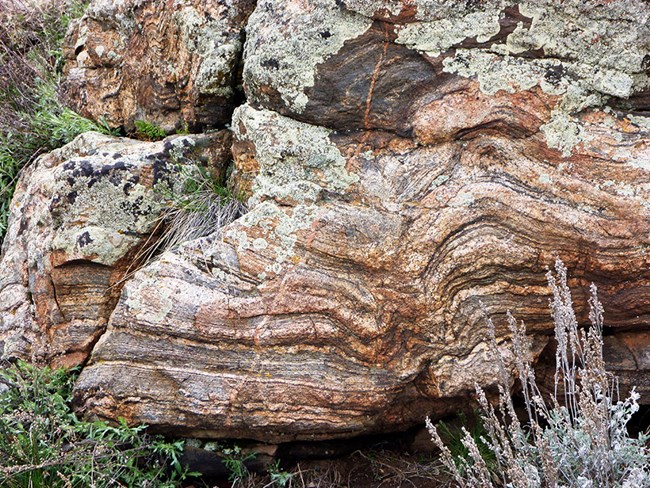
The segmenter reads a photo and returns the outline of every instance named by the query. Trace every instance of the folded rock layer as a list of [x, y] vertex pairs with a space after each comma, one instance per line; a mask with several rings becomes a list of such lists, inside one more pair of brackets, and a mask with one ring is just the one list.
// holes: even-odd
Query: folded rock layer
[[567, 266], [579, 321], [587, 323], [586, 294], [594, 281], [606, 311], [608, 359], [627, 385], [635, 382], [650, 399], [650, 372], [647, 351], [650, 310], [650, 119], [647, 114], [649, 92], [650, 7], [642, 0], [509, 2], [458, 2], [358, 0], [260, 0], [246, 25], [243, 82], [247, 100], [232, 116], [234, 170], [232, 185], [248, 197], [249, 213], [212, 235], [189, 242], [141, 269], [126, 282], [108, 323], [74, 389], [78, 409], [110, 420], [121, 417], [181, 436], [253, 438], [268, 441], [334, 438], [401, 429], [454, 410], [472, 394], [475, 382], [488, 387], [497, 381], [496, 367], [488, 351], [485, 315], [493, 317], [499, 344], [507, 343], [506, 311], [525, 322], [532, 336], [534, 354], [549, 358], [552, 330], [545, 271], [559, 256]]

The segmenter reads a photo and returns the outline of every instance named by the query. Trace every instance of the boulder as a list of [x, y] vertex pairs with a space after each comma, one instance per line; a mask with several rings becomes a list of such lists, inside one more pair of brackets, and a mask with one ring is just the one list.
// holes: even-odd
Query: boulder
[[122, 126], [131, 131], [135, 120], [143, 120], [156, 124], [169, 132], [188, 129], [192, 131], [207, 127], [222, 127], [228, 122], [241, 93], [239, 77], [244, 25], [254, 6], [254, 0], [201, 1], [197, 0], [167, 1], [145, 0], [129, 0], [117, 2], [109, 0], [93, 0], [81, 20], [73, 22], [65, 42], [65, 78], [61, 92], [68, 104], [82, 115], [97, 120], [104, 120], [112, 127]]
[[0, 352], [3, 358], [23, 358], [71, 367], [85, 362], [94, 344], [104, 331], [109, 317], [118, 299], [123, 281], [136, 267], [148, 248], [152, 246], [161, 227], [161, 213], [167, 203], [170, 188], [178, 190], [177, 166], [218, 153], [213, 146], [224, 142], [223, 134], [192, 136], [173, 136], [157, 143], [144, 142], [87, 132], [65, 146], [39, 158], [22, 173], [12, 203], [8, 232], [4, 241], [0, 265]]
[[[236, 110], [233, 122], [238, 146], [252, 150], [243, 159], [258, 166], [249, 213], [207, 240], [192, 242], [138, 272], [125, 286], [110, 323], [76, 385], [76, 401], [84, 409], [107, 419], [121, 417], [198, 437], [238, 437], [274, 441], [331, 438], [398, 429], [421, 422], [424, 415], [452, 412], [477, 383], [492, 385], [498, 377], [487, 347], [486, 313], [495, 319], [499, 341], [506, 340], [505, 313], [509, 310], [528, 325], [538, 354], [552, 333], [544, 271], [559, 255], [572, 271], [575, 301], [581, 321], [586, 321], [585, 291], [591, 281], [598, 283], [609, 326], [632, 331], [644, 328], [650, 308], [646, 298], [650, 284], [648, 268], [650, 173], [640, 162], [649, 157], [649, 127], [600, 111], [591, 110], [578, 119], [590, 142], [576, 146], [570, 158], [549, 146], [539, 126], [551, 117], [550, 102], [540, 90], [497, 97], [482, 95], [476, 82], [469, 82], [463, 91], [450, 94], [448, 104], [428, 105], [429, 124], [421, 126], [436, 142], [425, 144], [384, 131], [337, 132], [246, 105]], [[451, 134], [444, 113], [475, 107]], [[525, 104], [495, 113], [483, 107], [507, 102]], [[487, 114], [493, 119], [487, 127], [472, 121]]]
[[249, 213], [209, 236], [188, 242], [140, 269], [125, 283], [109, 320], [74, 388], [77, 409], [105, 419], [125, 418], [176, 435], [256, 439], [269, 442], [339, 438], [402, 429], [456, 410], [473, 394], [475, 382], [490, 388], [499, 378], [489, 350], [486, 315], [493, 317], [500, 346], [508, 342], [507, 310], [527, 324], [535, 356], [548, 357], [553, 330], [544, 271], [559, 257], [567, 264], [578, 320], [586, 325], [588, 286], [595, 281], [606, 312], [608, 359], [626, 383], [637, 381], [647, 402], [650, 398], [649, 364], [644, 350], [650, 312], [650, 119], [647, 115], [650, 6], [641, 0], [507, 2], [501, 0], [453, 2], [366, 0], [260, 0], [248, 21], [243, 78], [247, 100], [232, 117], [235, 187], [248, 195]]

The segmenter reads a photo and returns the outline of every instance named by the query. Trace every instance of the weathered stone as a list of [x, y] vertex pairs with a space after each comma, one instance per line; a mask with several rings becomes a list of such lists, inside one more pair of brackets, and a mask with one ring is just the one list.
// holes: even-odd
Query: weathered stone
[[254, 7], [254, 0], [234, 0], [207, 2], [188, 0], [170, 2], [130, 0], [125, 1], [95, 0], [90, 5], [84, 17], [74, 23], [67, 37], [64, 52], [66, 78], [61, 91], [70, 105], [81, 114], [96, 120], [103, 118], [112, 126], [123, 126], [132, 130], [134, 121], [140, 119], [157, 124], [168, 132], [188, 128], [194, 130], [204, 127], [222, 126], [227, 123], [239, 97], [239, 66], [243, 41], [242, 32], [248, 16]]
[[103, 331], [121, 290], [121, 281], [137, 262], [138, 252], [147, 244], [151, 244], [161, 211], [167, 201], [162, 190], [178, 179], [174, 174], [176, 165], [185, 163], [187, 155], [198, 160], [218, 152], [213, 148], [224, 138], [221, 133], [205, 136], [175, 136], [156, 144], [87, 133], [62, 148], [41, 157], [28, 167], [19, 182], [12, 205], [8, 233], [4, 242], [0, 273], [0, 348], [4, 358], [25, 357], [71, 366], [85, 361], [92, 347]]
[[[76, 385], [76, 398], [81, 407], [108, 419], [120, 416], [195, 436], [240, 437], [273, 440], [332, 438], [399, 428], [420, 422], [424, 414], [440, 415], [457, 408], [457, 400], [470, 394], [476, 381], [489, 386], [496, 378], [495, 364], [489, 360], [483, 308], [496, 319], [500, 341], [507, 337], [503, 316], [507, 310], [526, 322], [540, 352], [552, 330], [544, 272], [558, 254], [572, 271], [575, 300], [581, 320], [585, 320], [584, 288], [593, 280], [597, 282], [610, 327], [643, 328], [650, 308], [646, 299], [650, 278], [648, 271], [650, 172], [632, 161], [648, 158], [649, 130], [603, 112], [590, 111], [579, 120], [594, 137], [569, 158], [548, 147], [538, 127], [550, 112], [505, 111], [486, 127], [467, 127], [423, 145], [382, 132], [338, 133], [246, 106], [237, 110], [233, 123], [239, 142], [250, 147], [259, 168], [249, 213], [209, 239], [191, 244], [141, 271], [126, 285], [107, 330]], [[510, 127], [533, 126], [537, 119], [537, 133], [516, 135]], [[528, 110], [534, 110], [540, 93], [531, 92]], [[476, 98], [476, 82], [465, 91], [470, 99]], [[436, 130], [437, 117], [431, 117], [431, 133]]]
[[650, 310], [650, 118], [644, 116], [648, 91], [649, 5], [641, 0], [509, 2], [505, 1], [261, 0], [248, 22], [244, 74], [248, 102], [233, 113], [235, 188], [249, 195], [250, 212], [213, 235], [187, 243], [137, 272], [125, 285], [108, 323], [75, 387], [77, 408], [104, 418], [144, 422], [160, 430], [199, 437], [240, 437], [272, 441], [326, 439], [394, 430], [422, 422], [423, 417], [457, 410], [478, 384], [492, 386], [498, 377], [487, 344], [485, 312], [494, 318], [498, 342], [507, 342], [506, 310], [525, 321], [533, 337], [534, 356], [546, 351], [552, 331], [544, 269], [560, 257], [569, 269], [579, 322], [587, 323], [585, 292], [592, 281], [598, 285], [608, 328], [607, 358], [626, 384], [638, 382], [648, 402], [650, 369], [644, 355]]

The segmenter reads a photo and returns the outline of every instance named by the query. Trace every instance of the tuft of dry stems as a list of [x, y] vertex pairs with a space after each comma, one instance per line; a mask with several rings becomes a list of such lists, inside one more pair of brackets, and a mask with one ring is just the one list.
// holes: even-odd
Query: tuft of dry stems
[[[134, 260], [134, 266], [127, 271], [121, 282], [133, 275], [136, 271], [166, 251], [172, 251], [193, 240], [201, 249], [205, 243], [199, 239], [209, 236], [217, 237], [221, 229], [247, 212], [247, 206], [224, 188], [198, 163], [188, 160], [178, 166], [178, 172], [182, 181], [181, 188], [164, 191], [162, 196], [168, 203], [160, 216], [154, 230]], [[203, 255], [210, 254], [204, 251]]]
[[468, 459], [454, 460], [429, 419], [426, 424], [434, 442], [441, 450], [441, 460], [452, 475], [455, 485], [460, 487], [563, 488], [650, 488], [650, 451], [646, 444], [648, 437], [642, 434], [637, 438], [629, 437], [626, 426], [632, 416], [638, 409], [639, 394], [633, 389], [625, 400], [620, 400], [616, 378], [606, 371], [603, 356], [603, 309], [597, 297], [596, 287], [592, 284], [589, 302], [591, 327], [587, 330], [580, 328], [575, 315], [567, 280], [567, 270], [558, 259], [555, 264], [555, 275], [549, 271], [547, 278], [553, 296], [550, 303], [557, 341], [555, 390], [546, 400], [537, 386], [531, 361], [530, 346], [524, 327], [508, 314], [508, 322], [512, 336], [511, 348], [515, 359], [515, 372], [521, 385], [528, 421], [523, 426], [518, 419], [509, 391], [510, 379], [503, 357], [497, 350], [493, 322], [488, 317], [489, 339], [500, 373], [499, 401], [496, 408], [489, 403], [483, 390], [476, 384], [476, 391], [487, 435], [483, 441], [495, 455], [494, 467], [489, 467], [481, 456], [475, 440], [467, 433], [462, 441], [469, 450]]

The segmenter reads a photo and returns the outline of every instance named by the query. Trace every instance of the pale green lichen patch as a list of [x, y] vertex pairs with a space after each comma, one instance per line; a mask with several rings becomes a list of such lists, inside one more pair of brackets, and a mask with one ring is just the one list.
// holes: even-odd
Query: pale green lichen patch
[[346, 160], [329, 138], [331, 131], [325, 128], [304, 123], [282, 116], [272, 111], [255, 109], [245, 104], [236, 110], [233, 116], [233, 127], [237, 136], [241, 138], [250, 140], [255, 144], [256, 158], [261, 168], [255, 181], [250, 206], [254, 206], [257, 202], [271, 198], [283, 202], [311, 203], [317, 201], [324, 191], [341, 194], [351, 185], [358, 182], [358, 176], [347, 172]]
[[432, 57], [436, 57], [453, 46], [460, 43], [468, 38], [475, 38], [479, 42], [486, 42], [500, 31], [499, 18], [501, 10], [494, 8], [490, 10], [474, 12], [463, 16], [445, 18], [428, 22], [422, 22], [407, 24], [399, 28], [396, 42], [425, 53]]
[[228, 19], [224, 16], [210, 17], [199, 13], [193, 6], [185, 6], [173, 14], [173, 19], [176, 23], [181, 33], [181, 37], [188, 50], [202, 57], [203, 59], [195, 79], [196, 84], [200, 93], [228, 97], [234, 94], [232, 74], [235, 70], [242, 47], [241, 41], [238, 34], [233, 34]]
[[314, 85], [317, 65], [338, 52], [346, 41], [356, 38], [368, 30], [372, 23], [368, 18], [339, 8], [334, 0], [308, 0], [298, 7], [296, 3], [279, 0], [261, 0], [250, 18], [247, 30], [248, 36], [245, 46], [244, 82], [249, 88], [249, 92], [261, 102], [269, 101], [265, 97], [262, 87], [270, 86], [277, 90], [285, 104], [292, 110], [298, 113], [303, 112], [308, 100], [304, 90]]
[[[265, 268], [265, 274], [277, 274], [281, 272], [283, 264], [287, 263], [295, 254], [295, 247], [298, 239], [297, 235], [299, 231], [309, 229], [317, 216], [319, 210], [319, 206], [299, 204], [289, 209], [282, 208], [272, 201], [265, 201], [257, 206], [238, 221], [241, 228], [230, 229], [226, 233], [226, 237], [236, 242], [240, 251], [251, 248], [257, 251], [263, 251], [271, 247], [274, 261]], [[246, 228], [254, 228], [261, 230], [268, 237], [264, 239], [259, 237], [252, 239], [247, 235]]]
[[[468, 49], [456, 49], [452, 56], [443, 61], [444, 71], [477, 79], [484, 93], [493, 94], [500, 90], [513, 92], [539, 86], [544, 92], [562, 97], [551, 119], [542, 129], [549, 145], [568, 155], [576, 144], [584, 142], [586, 137], [578, 119], [573, 116], [584, 109], [603, 105], [611, 97], [626, 98], [650, 86], [645, 60], [650, 56], [650, 8], [646, 2], [624, 1], [591, 4], [576, 0], [562, 1], [543, 0], [536, 2], [506, 2], [519, 8], [519, 13], [530, 21], [521, 21], [507, 37], [487, 47]], [[497, 28], [499, 15], [504, 16], [505, 3], [499, 0], [481, 4], [480, 10], [468, 13], [462, 9], [449, 8], [445, 17], [440, 18], [441, 6], [435, 1], [420, 0], [415, 2], [419, 17], [426, 21], [407, 25], [399, 31], [398, 42], [432, 56], [437, 56], [469, 38], [484, 43]]]
[[562, 151], [563, 156], [567, 157], [571, 155], [571, 151], [577, 144], [591, 140], [592, 137], [579, 122], [575, 118], [568, 114], [560, 111], [554, 111], [552, 118], [547, 124], [541, 126], [541, 130], [545, 135], [548, 146]]
[[[123, 300], [130, 312], [138, 321], [148, 323], [160, 324], [171, 311], [178, 299], [177, 295], [174, 300], [170, 297], [175, 290], [170, 286], [160, 286], [160, 278], [158, 273], [164, 265], [161, 261], [150, 263], [146, 268], [144, 268], [138, 271], [138, 279], [134, 279], [125, 287]], [[143, 302], [143, 297], [146, 297], [146, 303]]]
[[[240, 252], [249, 249], [274, 252], [274, 262], [264, 271], [276, 274], [281, 270], [282, 264], [293, 257], [298, 231], [308, 229], [317, 217], [319, 210], [318, 201], [322, 199], [324, 192], [342, 194], [353, 184], [358, 181], [358, 175], [347, 173], [345, 159], [329, 138], [331, 130], [299, 122], [267, 110], [257, 110], [245, 104], [236, 110], [232, 120], [237, 138], [253, 141], [260, 170], [253, 187], [253, 195], [249, 201], [251, 211], [238, 220], [238, 225], [226, 232], [226, 236], [236, 244]], [[256, 237], [251, 239], [247, 228], [257, 228], [254, 233]], [[259, 233], [264, 234], [268, 239], [260, 238]]]

